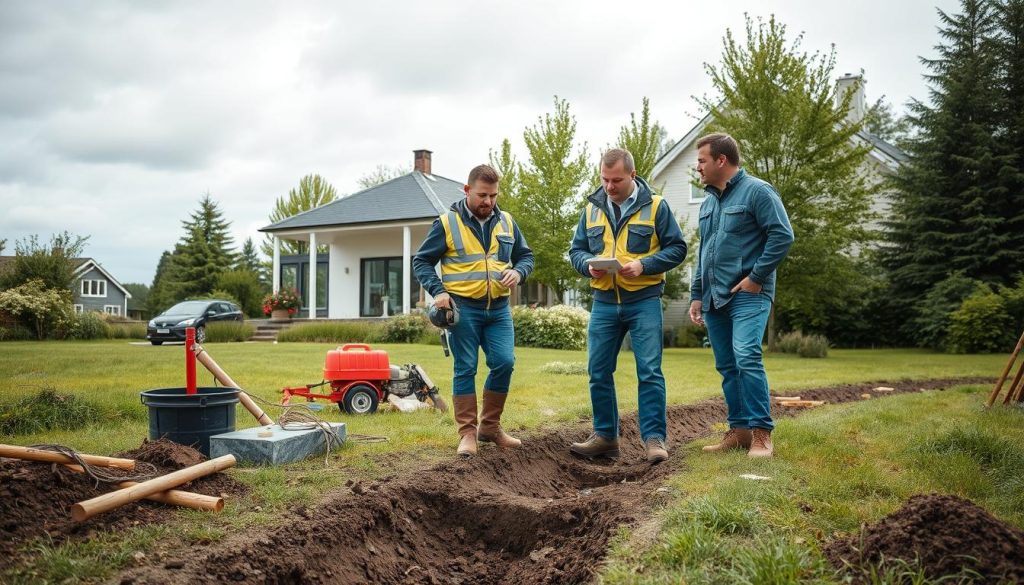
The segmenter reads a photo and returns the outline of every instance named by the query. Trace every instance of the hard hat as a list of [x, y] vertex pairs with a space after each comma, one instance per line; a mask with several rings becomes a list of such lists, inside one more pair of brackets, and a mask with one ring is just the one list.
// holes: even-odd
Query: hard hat
[[439, 328], [446, 329], [451, 327], [457, 324], [459, 319], [459, 311], [454, 301], [451, 301], [451, 309], [438, 308], [435, 304], [431, 304], [428, 310], [428, 318], [432, 324]]

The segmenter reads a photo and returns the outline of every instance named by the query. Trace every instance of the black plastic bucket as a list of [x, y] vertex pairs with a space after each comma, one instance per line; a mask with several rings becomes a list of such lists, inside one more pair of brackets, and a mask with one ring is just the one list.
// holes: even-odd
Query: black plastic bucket
[[210, 452], [209, 438], [214, 435], [235, 431], [235, 406], [238, 402], [238, 389], [222, 387], [199, 387], [196, 394], [188, 395], [185, 388], [171, 388], [155, 389], [141, 392], [141, 402], [149, 408], [149, 438], [153, 440], [165, 437], [174, 442], [196, 448], [209, 458]]

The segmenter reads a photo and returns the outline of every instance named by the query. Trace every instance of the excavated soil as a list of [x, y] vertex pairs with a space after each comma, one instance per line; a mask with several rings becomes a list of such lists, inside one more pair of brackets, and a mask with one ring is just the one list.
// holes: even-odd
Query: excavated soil
[[870, 568], [899, 560], [921, 569], [928, 577], [939, 578], [949, 575], [963, 575], [966, 580], [988, 583], [1024, 583], [1024, 532], [1007, 525], [970, 501], [955, 496], [932, 494], [913, 496], [898, 510], [874, 524], [863, 527], [859, 535], [830, 543], [824, 550], [826, 556], [838, 569], [844, 569], [855, 579], [863, 579]]
[[[97, 485], [88, 475], [71, 471], [62, 465], [0, 458], [0, 569], [5, 569], [20, 558], [14, 552], [37, 538], [49, 538], [56, 544], [74, 540], [86, 540], [102, 532], [120, 531], [138, 525], [166, 521], [168, 507], [162, 504], [146, 501], [126, 505], [83, 522], [73, 522], [70, 511], [72, 504], [112, 491], [106, 483]], [[140, 448], [114, 456], [133, 459], [154, 465], [160, 475], [204, 461], [205, 457], [194, 449], [162, 439], [154, 442], [144, 441]], [[249, 488], [225, 474], [219, 473], [192, 481], [179, 489], [207, 495], [237, 497], [245, 494]]]
[[[246, 531], [210, 545], [193, 547], [186, 555], [149, 559], [120, 576], [120, 583], [244, 582], [267, 583], [359, 583], [402, 584], [583, 583], [592, 581], [606, 552], [609, 538], [620, 526], [633, 523], [649, 513], [663, 479], [683, 466], [681, 445], [710, 432], [713, 424], [724, 420], [725, 410], [721, 399], [671, 407], [668, 412], [670, 461], [653, 467], [645, 462], [634, 414], [622, 421], [622, 457], [611, 464], [574, 459], [566, 450], [569, 443], [586, 437], [590, 427], [581, 424], [528, 434], [523, 449], [508, 451], [486, 448], [472, 460], [449, 462], [370, 484], [357, 483], [328, 495], [313, 507], [297, 507], [273, 527]], [[802, 398], [833, 403], [861, 400], [863, 394], [886, 395], [986, 381], [977, 378], [845, 385], [799, 392]], [[895, 391], [879, 394], [871, 390], [882, 384]], [[773, 414], [781, 416], [795, 414], [793, 407]]]

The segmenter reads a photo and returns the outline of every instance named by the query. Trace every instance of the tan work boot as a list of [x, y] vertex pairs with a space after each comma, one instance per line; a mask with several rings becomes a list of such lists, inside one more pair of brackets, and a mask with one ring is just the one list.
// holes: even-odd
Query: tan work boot
[[593, 433], [586, 441], [579, 443], [572, 443], [570, 447], [570, 452], [577, 455], [590, 459], [600, 457], [604, 457], [612, 459], [619, 457], [619, 443], [618, 438], [610, 440]]
[[705, 452], [722, 452], [734, 449], [749, 449], [752, 441], [752, 433], [750, 429], [734, 428], [730, 428], [718, 444], [705, 446], [701, 449]]
[[773, 453], [773, 447], [771, 439], [771, 431], [767, 429], [754, 428], [752, 435], [752, 442], [748, 453], [748, 457], [755, 458], [763, 458], [772, 457]]
[[505, 433], [500, 426], [500, 418], [503, 412], [505, 402], [507, 398], [507, 393], [496, 392], [485, 389], [483, 393], [483, 403], [480, 415], [480, 422], [477, 437], [478, 441], [491, 442], [502, 448], [516, 448], [521, 447], [521, 441]]
[[473, 456], [477, 453], [477, 406], [475, 394], [453, 395], [454, 418], [457, 425], [458, 432], [461, 438], [457, 450], [459, 456], [465, 458]]
[[651, 438], [646, 441], [646, 453], [648, 462], [654, 464], [662, 462], [668, 459], [669, 454], [663, 440], [655, 438]]

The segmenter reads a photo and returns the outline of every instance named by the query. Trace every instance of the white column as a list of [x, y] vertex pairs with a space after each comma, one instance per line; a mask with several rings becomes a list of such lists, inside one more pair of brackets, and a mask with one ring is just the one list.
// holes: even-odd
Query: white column
[[402, 310], [403, 314], [409, 314], [411, 307], [411, 232], [410, 226], [403, 226], [403, 251], [402, 300]]
[[280, 240], [277, 236], [273, 236], [273, 243], [272, 274], [272, 292], [276, 294], [280, 289]]
[[316, 319], [316, 297], [317, 265], [316, 261], [317, 253], [316, 234], [310, 231], [309, 238], [309, 262], [308, 299], [307, 307], [309, 308], [309, 313], [308, 317], [311, 319]]

